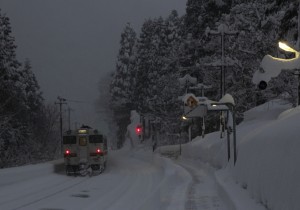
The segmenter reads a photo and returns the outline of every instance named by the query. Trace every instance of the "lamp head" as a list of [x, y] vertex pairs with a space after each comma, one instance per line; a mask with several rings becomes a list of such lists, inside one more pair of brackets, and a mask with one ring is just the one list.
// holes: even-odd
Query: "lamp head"
[[188, 118], [187, 117], [183, 115], [182, 118], [182, 120], [187, 120]]
[[288, 52], [299, 53], [297, 51], [289, 46], [285, 43], [283, 42], [279, 42], [278, 44], [279, 48], [283, 49], [283, 50]]

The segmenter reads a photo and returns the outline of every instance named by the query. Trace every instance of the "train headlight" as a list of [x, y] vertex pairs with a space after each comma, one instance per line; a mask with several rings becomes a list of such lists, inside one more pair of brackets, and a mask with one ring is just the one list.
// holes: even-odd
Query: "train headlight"
[[80, 134], [87, 134], [88, 133], [86, 129], [79, 129], [78, 132]]

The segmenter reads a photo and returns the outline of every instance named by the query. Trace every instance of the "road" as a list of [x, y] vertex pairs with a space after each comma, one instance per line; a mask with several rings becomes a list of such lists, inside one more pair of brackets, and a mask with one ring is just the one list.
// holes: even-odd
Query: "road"
[[105, 172], [96, 176], [74, 177], [66, 176], [62, 168], [61, 161], [57, 161], [41, 164], [5, 169], [0, 169], [0, 210], [13, 210], [17, 209], [26, 210], [81, 210], [85, 209], [90, 210], [100, 209], [115, 210], [124, 209], [129, 210], [184, 209], [189, 210], [193, 209], [218, 210], [227, 210], [217, 194], [211, 172], [205, 168], [200, 170], [196, 167], [194, 163], [186, 161], [178, 161], [176, 165], [171, 160], [157, 156], [153, 156], [150, 151], [130, 152], [130, 150], [122, 150], [124, 151], [112, 152], [109, 155], [108, 166]]

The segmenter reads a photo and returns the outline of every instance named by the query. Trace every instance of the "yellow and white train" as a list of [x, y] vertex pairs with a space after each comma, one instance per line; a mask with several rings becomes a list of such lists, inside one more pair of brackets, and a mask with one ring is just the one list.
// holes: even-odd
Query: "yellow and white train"
[[101, 134], [97, 131], [88, 126], [83, 126], [76, 130], [72, 130], [66, 131], [63, 137], [63, 141], [64, 161], [67, 175], [85, 175], [90, 172], [95, 173], [99, 173], [103, 172], [106, 167], [107, 159], [107, 140], [105, 136]]

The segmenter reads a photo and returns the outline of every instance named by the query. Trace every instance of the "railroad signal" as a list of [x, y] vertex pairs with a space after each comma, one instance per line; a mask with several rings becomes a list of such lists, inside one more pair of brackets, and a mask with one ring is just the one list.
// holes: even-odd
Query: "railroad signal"
[[137, 135], [141, 135], [142, 134], [142, 130], [143, 130], [141, 125], [137, 125], [135, 130]]

